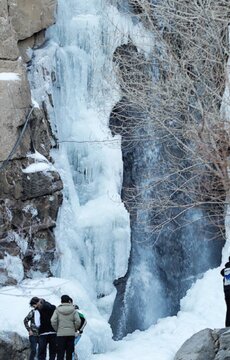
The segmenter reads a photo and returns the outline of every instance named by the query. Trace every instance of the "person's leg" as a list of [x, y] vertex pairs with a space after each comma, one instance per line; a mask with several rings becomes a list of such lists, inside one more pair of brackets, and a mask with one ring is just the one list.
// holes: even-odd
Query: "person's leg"
[[30, 347], [31, 350], [29, 360], [34, 360], [36, 355], [37, 341], [37, 337], [33, 335], [31, 335], [30, 337], [29, 335]]
[[38, 351], [38, 360], [46, 360], [46, 356], [47, 340], [47, 335], [41, 335], [39, 336]]
[[72, 360], [73, 355], [74, 351], [74, 341], [75, 337], [73, 336], [70, 336], [66, 337], [66, 343], [65, 347], [66, 353], [66, 360]]
[[225, 296], [225, 300], [227, 309], [226, 314], [225, 326], [228, 327], [230, 326], [230, 296]]
[[55, 360], [55, 359], [57, 352], [57, 341], [56, 341], [57, 339], [56, 334], [50, 334], [48, 335], [49, 351], [49, 360]]
[[65, 350], [65, 337], [61, 336], [57, 336], [57, 360], [64, 360]]

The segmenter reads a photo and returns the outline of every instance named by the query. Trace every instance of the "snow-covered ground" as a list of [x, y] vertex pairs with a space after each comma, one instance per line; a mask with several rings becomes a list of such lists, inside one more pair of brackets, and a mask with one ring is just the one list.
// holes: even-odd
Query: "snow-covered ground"
[[[138, 330], [128, 336], [121, 341], [115, 342], [111, 340], [111, 332], [107, 323], [92, 304], [86, 293], [79, 283], [72, 281], [58, 278], [54, 278], [31, 280], [25, 280], [20, 285], [16, 286], [5, 287], [0, 290], [0, 330], [16, 331], [23, 335], [27, 335], [23, 322], [24, 318], [30, 310], [29, 301], [32, 296], [39, 296], [58, 306], [61, 294], [69, 294], [80, 307], [85, 314], [88, 322], [85, 332], [77, 348], [80, 360], [92, 359], [97, 360], [172, 360], [176, 352], [185, 340], [198, 331], [205, 328], [219, 328], [224, 327], [225, 311], [225, 305], [222, 286], [222, 278], [220, 274], [220, 268], [210, 270], [204, 275], [203, 279], [198, 280], [188, 292], [185, 298], [181, 302], [181, 309], [176, 316], [160, 319], [157, 324], [142, 332]], [[104, 343], [104, 353], [98, 354], [92, 354], [97, 347], [96, 342]]]

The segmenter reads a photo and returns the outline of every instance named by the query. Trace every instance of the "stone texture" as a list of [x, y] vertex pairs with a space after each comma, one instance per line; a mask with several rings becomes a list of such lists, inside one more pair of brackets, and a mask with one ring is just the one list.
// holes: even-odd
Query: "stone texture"
[[7, 59], [14, 60], [18, 58], [19, 52], [17, 46], [16, 34], [11, 24], [10, 20], [8, 16], [8, 7], [7, 0], [1, 0], [0, 3], [0, 59]]
[[[51, 277], [51, 266], [55, 256], [55, 240], [53, 230], [55, 226], [58, 209], [62, 201], [62, 182], [59, 175], [56, 171], [25, 174], [22, 169], [33, 163], [33, 159], [27, 157], [28, 153], [37, 151], [46, 157], [51, 163], [50, 150], [55, 143], [51, 131], [46, 110], [34, 108], [30, 116], [24, 133], [16, 150], [12, 155], [9, 160], [5, 161], [17, 142], [32, 106], [30, 89], [27, 77], [26, 63], [32, 61], [32, 50], [42, 45], [45, 40], [45, 29], [53, 23], [55, 18], [56, 0], [1, 0], [0, 5], [0, 73], [13, 73], [18, 75], [18, 79], [13, 81], [9, 79], [0, 80], [0, 103], [1, 111], [0, 124], [1, 128], [0, 143], [0, 285], [12, 285], [26, 277], [32, 277], [34, 270]], [[28, 354], [23, 356], [22, 344], [16, 336], [10, 334], [3, 337], [6, 344], [0, 344], [0, 359], [28, 359]], [[17, 264], [18, 274], [10, 272], [12, 265]], [[15, 342], [16, 349], [11, 350], [12, 342]], [[5, 348], [10, 354], [5, 355]]]
[[29, 358], [30, 348], [28, 339], [20, 336], [17, 333], [13, 332], [7, 332], [1, 331], [0, 334], [0, 359], [5, 360], [9, 359], [20, 360], [26, 360]]
[[215, 349], [213, 341], [212, 333], [212, 329], [205, 329], [195, 334], [189, 339], [185, 342], [177, 353], [174, 359], [175, 360], [214, 360], [215, 356]]
[[21, 55], [24, 62], [28, 62], [31, 61], [32, 57], [32, 49], [35, 49], [39, 47], [44, 43], [45, 39], [45, 32], [46, 31], [42, 30], [37, 33], [26, 39], [18, 41], [18, 46], [20, 54]]
[[176, 354], [173, 360], [230, 360], [230, 328], [224, 328], [222, 329], [217, 329], [213, 330], [209, 329], [205, 329], [195, 334], [183, 344]]
[[33, 0], [8, 0], [9, 14], [11, 18], [11, 22], [14, 29], [17, 34], [18, 41], [20, 40], [31, 37], [33, 34], [45, 29], [54, 23], [55, 19], [56, 0], [39, 0], [41, 1]]
[[[11, 161], [5, 169], [0, 173], [0, 259], [4, 260], [7, 255], [14, 256], [18, 256], [21, 260], [24, 270], [24, 277], [32, 277], [33, 271], [38, 271], [49, 276], [51, 275], [50, 267], [55, 255], [55, 240], [53, 230], [56, 224], [57, 213], [62, 201], [62, 183], [59, 174], [55, 172], [39, 172], [27, 174], [22, 172], [22, 167], [28, 166], [29, 159]], [[16, 280], [10, 277], [8, 270], [3, 261], [0, 265], [0, 284], [5, 285], [16, 283]]]
[[229, 328], [225, 329], [220, 329], [220, 330], [216, 332], [216, 338], [217, 336], [216, 344], [218, 347], [218, 351], [214, 360], [230, 360], [230, 332]]
[[[3, 161], [8, 155], [12, 149], [19, 135], [18, 128], [24, 124], [31, 102], [31, 96], [25, 68], [21, 60], [15, 61], [6, 61], [0, 60], [0, 73], [17, 73], [19, 78], [17, 81], [5, 80], [0, 80], [0, 97], [1, 119], [0, 155], [0, 161]], [[23, 156], [28, 150], [28, 143], [23, 150], [21, 149], [14, 155], [19, 156]]]

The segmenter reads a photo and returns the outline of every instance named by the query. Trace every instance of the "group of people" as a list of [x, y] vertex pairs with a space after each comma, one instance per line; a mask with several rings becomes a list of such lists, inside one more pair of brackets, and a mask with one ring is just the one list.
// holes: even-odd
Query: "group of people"
[[61, 304], [56, 307], [42, 298], [34, 297], [30, 300], [30, 305], [32, 309], [24, 319], [24, 324], [28, 332], [31, 350], [29, 360], [34, 360], [38, 351], [38, 360], [46, 360], [47, 346], [49, 349], [49, 360], [64, 360], [66, 355], [66, 360], [71, 360], [75, 358], [74, 351], [75, 344], [79, 339], [86, 324], [86, 320], [76, 304], [75, 306], [71, 297], [67, 295], [61, 295]]

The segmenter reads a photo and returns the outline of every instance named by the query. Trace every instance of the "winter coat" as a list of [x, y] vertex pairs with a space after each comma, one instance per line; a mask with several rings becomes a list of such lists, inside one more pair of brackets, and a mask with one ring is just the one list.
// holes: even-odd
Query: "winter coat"
[[[228, 297], [229, 299], [230, 295], [230, 285], [224, 285], [224, 279], [223, 277], [223, 282], [224, 288], [225, 297]], [[222, 272], [220, 272], [222, 276], [224, 277], [224, 271], [226, 268], [230, 268], [230, 262], [228, 262], [224, 265], [226, 266], [220, 271]]]
[[57, 307], [53, 314], [51, 319], [51, 323], [53, 327], [57, 332], [57, 336], [75, 336], [75, 332], [79, 330], [81, 323], [79, 315], [75, 308], [73, 304], [67, 303], [63, 303]]
[[25, 318], [24, 320], [24, 324], [28, 332], [31, 331], [32, 331], [32, 332], [34, 336], [38, 336], [39, 334], [39, 330], [35, 323], [35, 315], [34, 317], [35, 313], [34, 314], [35, 310], [31, 310]]
[[40, 326], [39, 330], [39, 334], [49, 333], [53, 333], [55, 332], [51, 324], [51, 323], [50, 319], [54, 312], [56, 307], [48, 302], [44, 300], [43, 301], [41, 308], [39, 308], [41, 325]]

